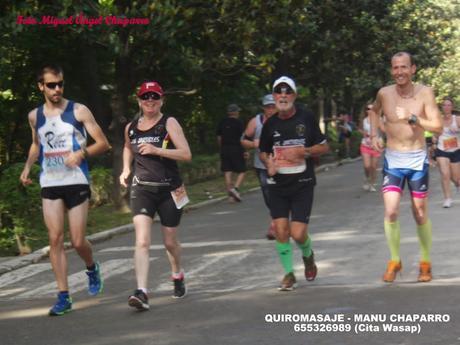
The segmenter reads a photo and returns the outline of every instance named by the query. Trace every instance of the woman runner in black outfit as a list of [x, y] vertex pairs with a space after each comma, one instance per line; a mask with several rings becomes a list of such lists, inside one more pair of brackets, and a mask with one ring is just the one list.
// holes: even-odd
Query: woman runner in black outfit
[[184, 281], [184, 273], [181, 266], [181, 247], [176, 234], [182, 212], [182, 208], [187, 199], [176, 161], [191, 161], [191, 152], [181, 127], [175, 118], [164, 115], [161, 111], [164, 93], [162, 87], [155, 81], [143, 83], [137, 94], [142, 116], [127, 125], [125, 129], [125, 143], [123, 151], [123, 170], [120, 176], [120, 184], [127, 187], [128, 179], [131, 173], [132, 162], [134, 161], [134, 174], [131, 189], [130, 199], [136, 236], [136, 240], [134, 257], [137, 282], [137, 289], [129, 298], [129, 305], [140, 310], [145, 310], [149, 309], [147, 290], [149, 267], [149, 249], [151, 241], [151, 229], [155, 213], [158, 212], [162, 226], [163, 239], [172, 271], [172, 279], [174, 283], [174, 298], [184, 297], [186, 293]]

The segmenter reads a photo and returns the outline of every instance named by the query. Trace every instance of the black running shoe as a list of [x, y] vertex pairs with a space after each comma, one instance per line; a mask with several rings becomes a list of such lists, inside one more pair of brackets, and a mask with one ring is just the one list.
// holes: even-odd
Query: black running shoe
[[149, 310], [148, 296], [141, 290], [137, 289], [134, 293], [133, 295], [129, 296], [128, 302], [129, 306], [136, 308], [141, 311]]
[[174, 289], [173, 299], [174, 298], [182, 298], [186, 295], [187, 291], [184, 280], [184, 275], [181, 276], [181, 277], [177, 279], [173, 279]]

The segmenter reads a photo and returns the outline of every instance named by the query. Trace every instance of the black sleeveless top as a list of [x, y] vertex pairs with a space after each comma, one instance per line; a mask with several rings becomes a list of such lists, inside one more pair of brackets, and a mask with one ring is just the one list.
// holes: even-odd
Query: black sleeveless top
[[138, 145], [142, 143], [148, 143], [160, 148], [175, 148], [174, 144], [170, 141], [168, 133], [166, 129], [167, 116], [163, 115], [161, 119], [150, 129], [143, 131], [137, 128], [139, 119], [134, 120], [131, 124], [128, 130], [128, 136], [131, 144], [131, 148], [134, 155], [134, 174], [139, 181], [161, 183], [165, 183], [169, 184], [172, 191], [183, 184], [180, 176], [177, 161], [154, 155], [141, 155], [138, 149]]

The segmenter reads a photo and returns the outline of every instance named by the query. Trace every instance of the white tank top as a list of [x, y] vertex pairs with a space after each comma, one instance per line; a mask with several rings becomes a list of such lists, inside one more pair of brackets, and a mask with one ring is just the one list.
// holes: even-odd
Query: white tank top
[[369, 147], [372, 147], [372, 144], [370, 136], [371, 132], [371, 128], [370, 124], [369, 117], [365, 117], [363, 120], [363, 124], [362, 124], [364, 132], [367, 134], [363, 136], [361, 143], [362, 144]]
[[455, 151], [459, 149], [459, 130], [456, 119], [456, 115], [452, 115], [452, 121], [450, 126], [444, 126], [442, 133], [439, 137], [437, 147], [438, 149], [447, 152], [451, 152]]
[[66, 108], [62, 114], [58, 116], [46, 117], [43, 112], [43, 105], [37, 109], [36, 132], [38, 136], [40, 145], [39, 163], [41, 168], [40, 177], [40, 184], [42, 188], [47, 187], [62, 186], [80, 184], [89, 184], [89, 173], [87, 161], [83, 159], [79, 166], [74, 168], [67, 167], [64, 163], [66, 156], [71, 152], [77, 151], [86, 146], [86, 130], [81, 122], [77, 121], [74, 115], [74, 102], [68, 101]]
[[[261, 135], [263, 124], [263, 114], [259, 114], [257, 115], [256, 116], [256, 126], [255, 130], [254, 139], [259, 139]], [[259, 156], [260, 151], [257, 147], [255, 154], [254, 155], [254, 167], [258, 169], [266, 169], [265, 165], [263, 163], [260, 159]]]

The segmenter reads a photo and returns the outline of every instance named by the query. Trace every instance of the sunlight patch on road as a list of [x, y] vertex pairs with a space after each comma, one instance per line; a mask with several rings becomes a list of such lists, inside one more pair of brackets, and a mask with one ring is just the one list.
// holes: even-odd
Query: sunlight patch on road
[[37, 308], [31, 308], [25, 310], [21, 310], [6, 312], [0, 312], [0, 320], [19, 319], [26, 318], [39, 317], [43, 317], [44, 315], [48, 315], [49, 307], [41, 307]]
[[[246, 240], [221, 241], [200, 242], [181, 243], [181, 248], [191, 248], [214, 247], [226, 246], [257, 245], [268, 245], [272, 246], [272, 243], [264, 239], [251, 240]], [[99, 252], [110, 252], [131, 251], [135, 250], [133, 246], [123, 246], [119, 247], [113, 247], [100, 250]], [[151, 245], [149, 250], [164, 250], [164, 244], [160, 245]]]
[[327, 232], [318, 234], [312, 235], [313, 240], [316, 241], [328, 241], [345, 239], [349, 238], [354, 237], [360, 232], [356, 230], [347, 229], [343, 229], [343, 230]]

